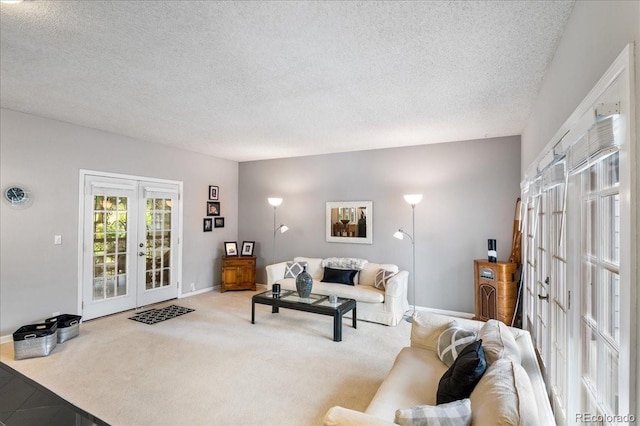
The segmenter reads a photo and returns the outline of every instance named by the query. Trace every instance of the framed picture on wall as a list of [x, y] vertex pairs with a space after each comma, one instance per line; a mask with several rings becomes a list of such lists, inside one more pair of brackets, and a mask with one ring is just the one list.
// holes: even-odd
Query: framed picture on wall
[[253, 256], [255, 242], [253, 241], [243, 241], [241, 255], [244, 256]]
[[238, 251], [237, 242], [233, 241], [235, 242], [225, 242], [225, 255], [228, 256], [238, 256]]
[[220, 214], [220, 202], [207, 202], [207, 216], [219, 216]]
[[212, 219], [210, 218], [204, 218], [203, 221], [203, 232], [211, 232], [212, 230], [213, 225], [212, 224]]
[[209, 188], [209, 200], [211, 200], [215, 201], [219, 200], [219, 187], [210, 185]]
[[225, 222], [225, 218], [223, 217], [218, 217], [214, 218], [214, 227], [217, 228], [224, 228]]

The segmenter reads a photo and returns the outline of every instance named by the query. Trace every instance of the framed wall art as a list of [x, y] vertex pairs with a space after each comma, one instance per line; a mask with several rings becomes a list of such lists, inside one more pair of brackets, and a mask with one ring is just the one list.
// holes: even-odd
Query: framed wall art
[[207, 201], [207, 216], [220, 216], [220, 202], [213, 202], [209, 201], [208, 203]]
[[331, 242], [360, 244], [372, 244], [373, 240], [372, 235], [372, 228], [373, 214], [372, 201], [345, 201], [341, 202], [326, 202], [326, 241]]
[[219, 199], [219, 187], [210, 185], [209, 188], [209, 200], [216, 201], [220, 200]]
[[211, 232], [213, 227], [212, 220], [211, 218], [204, 218], [203, 221], [203, 232]]
[[214, 227], [217, 228], [224, 228], [225, 224], [225, 218], [223, 217], [216, 217], [212, 220], [214, 220]]

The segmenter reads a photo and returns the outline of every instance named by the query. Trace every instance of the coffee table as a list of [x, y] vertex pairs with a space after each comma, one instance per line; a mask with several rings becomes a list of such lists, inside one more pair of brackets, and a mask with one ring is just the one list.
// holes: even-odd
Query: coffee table
[[262, 304], [272, 306], [272, 313], [279, 313], [279, 308], [284, 308], [324, 315], [333, 316], [333, 341], [339, 342], [342, 341], [342, 318], [345, 313], [352, 311], [352, 324], [353, 328], [357, 328], [357, 316], [356, 303], [355, 299], [339, 298], [336, 303], [331, 303], [328, 296], [316, 294], [312, 294], [307, 298], [300, 298], [296, 291], [286, 290], [282, 290], [279, 295], [275, 294], [272, 291], [268, 291], [252, 296], [252, 315], [251, 322], [255, 325], [255, 304]]

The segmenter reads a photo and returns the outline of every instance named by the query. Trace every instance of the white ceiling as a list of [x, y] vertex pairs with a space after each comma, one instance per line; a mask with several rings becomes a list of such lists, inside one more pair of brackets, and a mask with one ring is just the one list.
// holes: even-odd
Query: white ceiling
[[0, 5], [0, 100], [3, 107], [234, 160], [243, 161], [413, 145], [521, 134], [573, 5], [573, 1], [283, 2], [132, 1], [26, 1], [18, 5]]

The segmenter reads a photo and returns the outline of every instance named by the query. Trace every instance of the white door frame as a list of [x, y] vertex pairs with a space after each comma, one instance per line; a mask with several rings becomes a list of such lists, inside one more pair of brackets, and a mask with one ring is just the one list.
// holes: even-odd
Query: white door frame
[[179, 209], [178, 214], [178, 257], [176, 266], [178, 293], [178, 298], [182, 297], [182, 284], [183, 244], [183, 182], [165, 179], [154, 178], [145, 176], [122, 174], [107, 172], [84, 169], [80, 169], [79, 173], [78, 192], [79, 196], [78, 225], [78, 255], [77, 286], [78, 290], [77, 295], [77, 312], [83, 312], [83, 266], [84, 244], [84, 216], [85, 212], [84, 203], [84, 186], [86, 176], [93, 176], [126, 179], [171, 184], [178, 185], [179, 189], [178, 200]]

